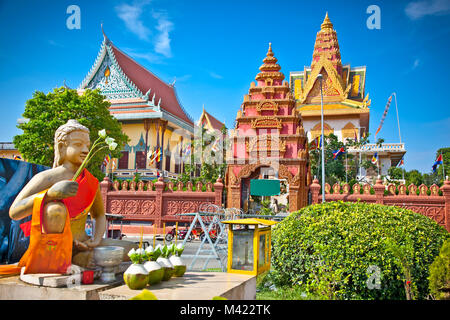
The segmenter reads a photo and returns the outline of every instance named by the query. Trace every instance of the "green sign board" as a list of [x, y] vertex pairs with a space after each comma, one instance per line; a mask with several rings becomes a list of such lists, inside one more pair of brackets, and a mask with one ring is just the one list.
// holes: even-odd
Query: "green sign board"
[[250, 180], [250, 193], [251, 195], [260, 196], [270, 196], [279, 195], [280, 193], [280, 180], [268, 179], [254, 179]]

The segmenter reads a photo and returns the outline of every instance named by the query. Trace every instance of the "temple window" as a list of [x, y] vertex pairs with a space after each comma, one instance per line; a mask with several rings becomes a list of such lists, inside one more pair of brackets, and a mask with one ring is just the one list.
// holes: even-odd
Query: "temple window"
[[352, 139], [352, 141], [355, 137], [356, 134], [357, 138], [359, 136], [358, 131], [358, 129], [350, 122], [349, 121], [342, 129], [342, 141], [344, 141], [347, 139]]
[[[311, 134], [311, 140], [313, 140], [317, 137], [321, 135], [321, 124], [320, 122], [314, 126], [311, 130], [310, 132]], [[334, 130], [326, 123], [324, 123], [324, 135], [326, 136], [330, 134], [334, 133]]]
[[122, 155], [119, 160], [118, 165], [118, 169], [128, 169], [128, 165], [129, 153], [128, 151], [121, 151]]
[[169, 172], [172, 170], [170, 170], [170, 166], [171, 162], [170, 164], [171, 158], [170, 153], [167, 153], [165, 157], [165, 170]]
[[136, 151], [136, 169], [146, 169], [146, 159], [145, 152], [143, 151]]

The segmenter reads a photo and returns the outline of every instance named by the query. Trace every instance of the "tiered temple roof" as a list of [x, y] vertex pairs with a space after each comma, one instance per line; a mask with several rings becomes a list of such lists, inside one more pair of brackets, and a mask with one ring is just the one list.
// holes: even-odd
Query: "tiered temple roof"
[[223, 123], [210, 114], [203, 108], [203, 110], [198, 122], [197, 125], [200, 126], [204, 125], [205, 126], [210, 130], [217, 130], [221, 131], [224, 125], [224, 123]]
[[193, 131], [193, 121], [184, 109], [179, 102], [174, 86], [167, 84], [134, 60], [118, 48], [105, 35], [97, 58], [89, 73], [85, 78], [80, 86], [80, 90], [99, 88], [111, 103], [110, 113], [120, 120], [130, 120], [158, 118], [162, 118], [170, 121], [183, 128]]
[[271, 43], [259, 72], [255, 78], [256, 82], [251, 82], [248, 94], [244, 95], [244, 99], [236, 118], [236, 129], [231, 131], [232, 147], [228, 156], [227, 183], [229, 189], [228, 207], [241, 207], [240, 195], [241, 179], [247, 179], [245, 183], [249, 184], [249, 178], [256, 174], [260, 167], [271, 167], [280, 179], [286, 179], [290, 187], [290, 210], [297, 210], [306, 203], [306, 187], [309, 183], [308, 178], [308, 171], [309, 159], [307, 147], [307, 138], [303, 129], [301, 115], [296, 111], [295, 101], [287, 81], [283, 81], [285, 77], [273, 53]]
[[290, 72], [290, 84], [296, 100], [296, 104], [303, 117], [315, 117], [320, 116], [320, 82], [317, 78], [318, 74], [322, 74], [323, 78], [323, 92], [324, 110], [325, 116], [339, 116], [351, 114], [361, 119], [361, 126], [366, 128], [367, 132], [369, 127], [369, 107], [371, 102], [365, 92], [365, 87], [366, 67], [351, 67], [350, 64], [343, 65], [341, 61], [341, 55], [337, 35], [327, 13], [316, 36], [311, 66], [305, 66], [303, 71]]

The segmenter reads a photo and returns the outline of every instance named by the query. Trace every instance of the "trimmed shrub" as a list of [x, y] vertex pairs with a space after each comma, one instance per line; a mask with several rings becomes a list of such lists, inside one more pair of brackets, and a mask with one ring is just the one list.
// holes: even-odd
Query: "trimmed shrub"
[[447, 239], [444, 243], [441, 249], [439, 254], [434, 261], [430, 267], [430, 275], [429, 279], [430, 283], [430, 291], [434, 298], [439, 299], [450, 299], [450, 239]]
[[[429, 290], [429, 267], [437, 255], [442, 244], [450, 235], [447, 231], [430, 218], [399, 207], [362, 203], [358, 202], [354, 203], [338, 201], [309, 206], [291, 214], [275, 226], [273, 232], [272, 272], [271, 277], [277, 286], [301, 286], [309, 297], [329, 299], [406, 299], [406, 281], [414, 291], [414, 298], [423, 299], [427, 297]], [[379, 282], [375, 281], [379, 272]]]

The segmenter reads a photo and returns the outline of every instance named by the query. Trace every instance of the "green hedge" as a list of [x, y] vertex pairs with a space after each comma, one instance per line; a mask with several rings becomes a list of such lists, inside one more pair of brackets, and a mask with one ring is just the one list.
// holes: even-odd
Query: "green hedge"
[[[271, 278], [277, 286], [301, 286], [309, 296], [316, 298], [339, 299], [405, 299], [405, 283], [409, 275], [415, 298], [424, 299], [429, 295], [428, 279], [430, 266], [445, 239], [450, 237], [449, 233], [432, 219], [405, 209], [396, 207], [362, 203], [348, 203], [340, 201], [306, 207], [290, 215], [274, 227], [273, 232], [272, 271]], [[374, 275], [368, 266], [377, 266], [380, 271], [380, 289], [370, 289], [367, 282]]]
[[440, 250], [440, 252], [430, 267], [430, 275], [429, 279], [430, 283], [430, 291], [435, 299], [450, 299], [450, 239], [447, 239]]

